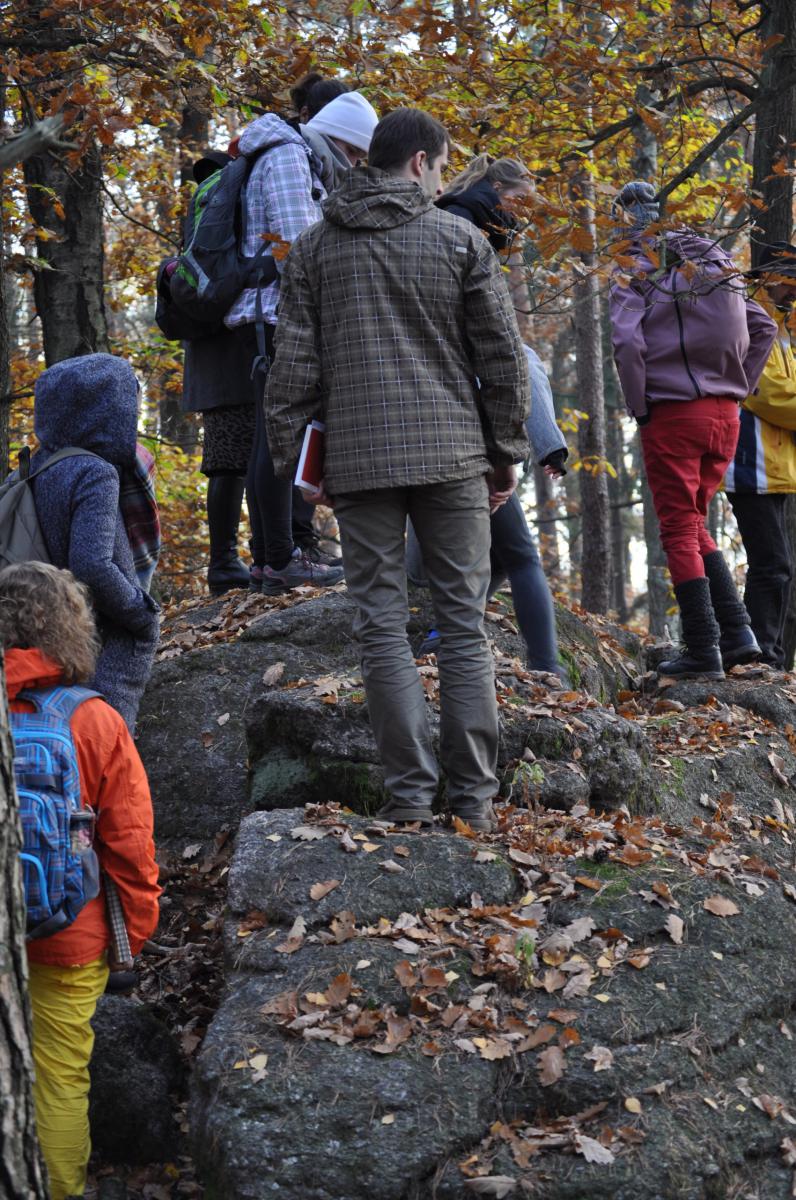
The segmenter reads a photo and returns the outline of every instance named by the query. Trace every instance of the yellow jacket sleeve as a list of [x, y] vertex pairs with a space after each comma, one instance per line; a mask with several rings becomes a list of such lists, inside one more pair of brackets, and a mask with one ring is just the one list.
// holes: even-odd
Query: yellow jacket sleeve
[[796, 359], [790, 347], [785, 348], [778, 339], [772, 348], [760, 381], [757, 393], [749, 396], [744, 402], [744, 407], [768, 423], [782, 429], [792, 431], [796, 430]]

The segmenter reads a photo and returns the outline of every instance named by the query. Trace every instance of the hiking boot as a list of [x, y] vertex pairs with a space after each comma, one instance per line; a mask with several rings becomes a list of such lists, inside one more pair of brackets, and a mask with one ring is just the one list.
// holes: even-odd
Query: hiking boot
[[399, 825], [411, 824], [419, 822], [423, 828], [431, 828], [433, 824], [433, 814], [429, 805], [416, 804], [390, 799], [377, 811], [375, 820], [379, 823], [388, 823], [394, 825]]
[[416, 659], [432, 653], [436, 655], [441, 644], [441, 634], [437, 630], [432, 628], [418, 638], [413, 647], [413, 654]]
[[263, 567], [262, 594], [277, 595], [282, 594], [297, 586], [326, 587], [340, 582], [344, 576], [343, 567], [331, 567], [311, 561], [297, 547], [287, 565], [278, 571], [268, 566]]
[[451, 815], [466, 823], [473, 831], [489, 833], [497, 831], [497, 818], [491, 801], [463, 801], [451, 806]]
[[237, 555], [226, 562], [221, 564], [211, 564], [207, 573], [208, 588], [212, 596], [220, 596], [231, 590], [248, 588], [250, 581], [250, 571]]
[[249, 574], [248, 587], [250, 592], [257, 593], [262, 593], [263, 575], [264, 567], [255, 565], [249, 569]]
[[722, 552], [716, 551], [705, 556], [703, 560], [708, 581], [712, 606], [721, 631], [719, 646], [725, 671], [733, 666], [757, 660], [761, 655], [761, 649], [750, 626], [750, 617], [738, 594], [734, 580]]
[[657, 668], [658, 675], [676, 679], [698, 679], [719, 680], [725, 678], [718, 643], [720, 630], [711, 603], [710, 588], [707, 577], [698, 577], [675, 586], [675, 595], [680, 609], [684, 649], [675, 658], [661, 662]]
[[207, 575], [208, 585], [211, 595], [218, 596], [234, 589], [249, 587], [249, 570], [238, 556], [237, 539], [244, 486], [244, 478], [236, 476], [214, 476], [209, 480], [207, 494], [207, 511], [210, 540], [210, 559]]

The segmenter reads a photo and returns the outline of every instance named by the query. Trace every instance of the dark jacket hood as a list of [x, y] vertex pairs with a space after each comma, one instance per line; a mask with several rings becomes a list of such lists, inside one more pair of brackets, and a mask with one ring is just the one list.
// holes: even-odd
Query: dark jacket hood
[[322, 205], [324, 217], [333, 224], [353, 229], [389, 229], [405, 224], [429, 210], [434, 203], [418, 184], [374, 168], [355, 168], [343, 179], [335, 193], [327, 198]]
[[38, 440], [47, 451], [53, 452], [67, 446], [75, 446], [92, 451], [113, 464], [125, 466], [134, 464], [138, 421], [138, 384], [132, 366], [124, 359], [103, 352], [64, 360], [45, 370], [35, 383], [34, 428]]
[[488, 236], [490, 242], [496, 250], [503, 250], [508, 246], [512, 233], [517, 229], [516, 222], [510, 213], [501, 207], [499, 194], [486, 179], [481, 179], [471, 187], [456, 193], [443, 195], [436, 202], [437, 206], [472, 222]]

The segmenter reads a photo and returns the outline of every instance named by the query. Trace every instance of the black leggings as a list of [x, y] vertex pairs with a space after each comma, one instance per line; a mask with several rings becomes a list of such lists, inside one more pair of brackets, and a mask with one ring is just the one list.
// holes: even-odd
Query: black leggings
[[[290, 560], [294, 547], [291, 524], [292, 518], [292, 482], [276, 478], [266, 434], [263, 394], [266, 375], [264, 371], [257, 371], [252, 382], [255, 408], [255, 435], [246, 481], [247, 500], [252, 534], [250, 546], [254, 565], [259, 566], [267, 565], [277, 570], [282, 569]], [[274, 351], [274, 330], [271, 325], [265, 325], [266, 349], [270, 360]]]

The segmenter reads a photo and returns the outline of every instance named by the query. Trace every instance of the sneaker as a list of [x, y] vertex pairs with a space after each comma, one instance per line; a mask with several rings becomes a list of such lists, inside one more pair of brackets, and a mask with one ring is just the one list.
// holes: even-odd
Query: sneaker
[[415, 640], [413, 647], [412, 646], [415, 659], [431, 654], [437, 654], [441, 643], [441, 635], [437, 630], [432, 628]]
[[341, 566], [342, 562], [340, 556], [327, 553], [321, 550], [318, 540], [314, 540], [304, 544], [299, 544], [298, 547], [304, 556], [314, 563], [336, 568]]
[[260, 593], [262, 590], [264, 568], [259, 566], [253, 565], [249, 571], [249, 592]]
[[278, 595], [298, 586], [325, 587], [338, 583], [344, 578], [343, 567], [330, 567], [324, 564], [314, 562], [297, 547], [287, 565], [278, 571], [268, 566], [263, 567], [262, 594]]

